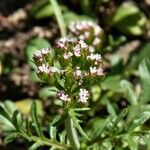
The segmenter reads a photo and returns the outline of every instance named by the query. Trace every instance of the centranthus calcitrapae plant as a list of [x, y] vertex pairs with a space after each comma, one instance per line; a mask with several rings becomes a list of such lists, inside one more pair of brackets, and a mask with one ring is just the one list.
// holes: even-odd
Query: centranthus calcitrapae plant
[[74, 38], [62, 38], [57, 41], [55, 49], [55, 55], [52, 55], [52, 50], [48, 48], [39, 50], [35, 53], [33, 58], [35, 63], [37, 67], [37, 74], [40, 79], [47, 84], [51, 86], [55, 86], [57, 90], [56, 93], [56, 97], [61, 100], [66, 114], [66, 118], [64, 120], [68, 138], [71, 145], [73, 149], [80, 149], [80, 141], [79, 141], [76, 129], [88, 140], [91, 140], [82, 129], [79, 123], [81, 121], [77, 118], [81, 115], [77, 112], [88, 110], [87, 106], [89, 101], [91, 97], [90, 90], [91, 86], [95, 84], [100, 81], [100, 79], [104, 76], [102, 58], [100, 54], [91, 52], [87, 44], [82, 40], [78, 40]]

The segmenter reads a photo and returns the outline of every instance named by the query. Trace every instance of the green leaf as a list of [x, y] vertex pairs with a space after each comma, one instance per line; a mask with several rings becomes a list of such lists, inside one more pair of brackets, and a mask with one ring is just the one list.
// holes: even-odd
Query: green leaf
[[149, 93], [150, 89], [150, 59], [146, 59], [144, 60], [143, 60], [139, 66], [139, 74], [140, 76], [142, 89], [140, 94], [139, 101], [142, 103], [146, 103], [150, 101], [150, 91]]
[[51, 125], [50, 126], [50, 135], [51, 139], [56, 140], [56, 136], [57, 132], [56, 127], [55, 127]]
[[49, 0], [49, 1], [51, 4], [53, 8], [56, 18], [57, 21], [61, 32], [61, 36], [64, 36], [62, 37], [66, 36], [66, 25], [63, 18], [63, 15], [62, 15], [60, 7], [57, 1], [58, 0]]
[[56, 96], [56, 94], [58, 90], [56, 87], [51, 87], [45, 86], [47, 87], [44, 87], [40, 89], [38, 95], [39, 93], [39, 97], [42, 99], [45, 99], [51, 96]]
[[11, 142], [17, 137], [18, 133], [14, 132], [12, 133], [11, 133], [4, 138], [4, 143], [7, 144]]
[[131, 71], [132, 71], [140, 64], [143, 59], [150, 58], [150, 51], [149, 53], [150, 46], [150, 42], [147, 43], [141, 48], [133, 55], [132, 54], [129, 60], [128, 65], [126, 70]]
[[112, 129], [114, 129], [123, 118], [127, 113], [129, 111], [125, 108], [116, 118], [113, 122], [113, 123]]
[[35, 68], [35, 66], [32, 61], [33, 61], [32, 56], [33, 58], [33, 55], [36, 51], [40, 49], [45, 48], [51, 47], [49, 43], [46, 39], [40, 38], [34, 38], [30, 40], [25, 49], [25, 52], [27, 56], [27, 60], [30, 65]]
[[72, 109], [70, 109], [69, 112], [68, 112], [70, 117], [73, 121], [74, 125], [78, 130], [82, 136], [88, 140], [90, 140], [90, 139], [86, 134], [81, 127], [79, 123], [80, 121], [77, 117], [75, 111]]
[[37, 1], [36, 1], [32, 8], [31, 13], [32, 16], [37, 19], [41, 19], [49, 17], [54, 15], [54, 10], [50, 3], [49, 4], [48, 0], [39, 0]]
[[133, 121], [129, 126], [128, 129], [129, 132], [133, 131], [135, 128], [145, 123], [150, 117], [150, 112], [148, 111], [147, 111], [140, 113]]
[[120, 92], [121, 88], [120, 85], [120, 81], [121, 77], [117, 75], [113, 75], [108, 77], [102, 82], [101, 81], [101, 86], [103, 90], [110, 90], [114, 92]]
[[11, 117], [10, 116], [0, 104], [0, 115], [1, 115], [11, 122]]
[[31, 107], [31, 111], [32, 119], [33, 120], [36, 131], [39, 137], [44, 138], [43, 131], [42, 133], [41, 125], [38, 120], [37, 110], [36, 103], [34, 100]]
[[126, 80], [121, 80], [120, 84], [122, 89], [123, 89], [123, 91], [125, 95], [125, 96], [129, 102], [130, 103], [132, 104], [130, 105], [136, 105], [137, 103], [137, 98], [136, 94], [134, 90], [134, 88], [132, 84]]
[[66, 141], [66, 131], [64, 130], [63, 132], [59, 134], [59, 138], [61, 143], [65, 143]]
[[127, 142], [130, 149], [131, 150], [137, 150], [138, 146], [138, 142], [134, 137], [129, 135], [125, 135], [124, 137], [126, 142]]
[[79, 15], [71, 11], [66, 11], [63, 15], [66, 25], [68, 26], [70, 23], [78, 20], [79, 21], [87, 20], [88, 21], [93, 21], [93, 19], [88, 16], [83, 15]]
[[41, 142], [38, 142], [34, 143], [31, 147], [30, 146], [28, 150], [38, 150], [36, 149], [43, 145]]
[[[19, 117], [18, 114], [19, 116], [19, 111], [17, 110], [15, 110], [12, 116], [12, 122], [18, 132], [21, 131], [21, 126], [20, 122], [22, 122], [21, 118], [17, 118]], [[19, 121], [19, 119], [20, 119], [20, 120]]]
[[124, 2], [116, 11], [112, 18], [112, 20], [111, 20], [116, 27], [117, 28], [123, 32], [127, 34], [135, 36], [142, 35], [144, 33], [146, 25], [147, 20], [146, 17], [143, 12], [141, 12], [137, 6], [132, 3], [128, 2]]
[[100, 119], [101, 122], [97, 124], [96, 128], [95, 126], [93, 133], [92, 131], [92, 136], [91, 137], [92, 141], [94, 141], [100, 137], [103, 132], [104, 132], [107, 125], [110, 120], [110, 118], [109, 118], [104, 121], [102, 122]]

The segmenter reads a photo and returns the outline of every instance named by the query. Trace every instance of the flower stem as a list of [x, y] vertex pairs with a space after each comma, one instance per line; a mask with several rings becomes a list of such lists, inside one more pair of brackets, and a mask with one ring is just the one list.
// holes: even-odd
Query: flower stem
[[67, 133], [68, 138], [72, 148], [75, 150], [79, 150], [80, 146], [79, 140], [78, 137], [76, 130], [76, 128], [74, 128], [72, 119], [68, 116], [65, 121], [65, 126]]

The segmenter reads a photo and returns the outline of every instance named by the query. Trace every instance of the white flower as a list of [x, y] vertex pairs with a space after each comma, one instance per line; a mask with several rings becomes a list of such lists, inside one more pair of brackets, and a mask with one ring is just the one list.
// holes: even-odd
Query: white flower
[[78, 66], [77, 69], [73, 72], [75, 73], [73, 73], [75, 77], [82, 77], [82, 72]]
[[68, 59], [72, 56], [74, 55], [70, 52], [66, 53], [64, 53], [63, 57], [65, 58], [63, 59]]
[[85, 37], [82, 33], [79, 37], [80, 40], [84, 40], [85, 38]]
[[62, 38], [60, 38], [59, 41], [60, 42], [64, 44], [66, 41], [67, 43], [68, 38], [64, 37]]
[[37, 50], [34, 54], [35, 57], [40, 58], [42, 57], [42, 54], [40, 50]]
[[100, 54], [96, 53], [97, 54], [91, 54], [87, 56], [87, 59], [98, 61], [101, 61], [101, 57], [102, 58]]
[[76, 45], [73, 49], [74, 51], [74, 55], [78, 57], [82, 56], [80, 54], [81, 51], [80, 46], [81, 45]]
[[96, 38], [95, 38], [93, 42], [93, 45], [96, 46], [99, 44], [100, 44], [101, 40], [102, 39]]
[[86, 31], [84, 34], [86, 40], [87, 39], [90, 37], [90, 32]]
[[78, 43], [80, 44], [81, 48], [87, 48], [89, 46], [82, 40], [81, 39]]
[[83, 103], [87, 103], [87, 101], [89, 98], [89, 93], [86, 89], [82, 89], [81, 87], [79, 94], [79, 101]]
[[101, 33], [102, 29], [97, 25], [95, 25], [94, 30], [94, 35], [97, 36]]
[[50, 51], [50, 49], [48, 48], [43, 48], [41, 51], [42, 54], [45, 55], [49, 53]]
[[42, 64], [42, 65], [38, 67], [39, 71], [43, 73], [50, 73], [50, 70], [48, 64]]
[[60, 98], [58, 99], [61, 99], [63, 101], [68, 101], [69, 100], [68, 95], [67, 93], [66, 95], [64, 91], [58, 91], [56, 95]]
[[59, 69], [55, 67], [49, 67], [49, 71], [52, 73], [59, 72]]
[[90, 67], [90, 72], [91, 74], [95, 74], [97, 72], [97, 68], [95, 67]]
[[95, 52], [93, 51], [95, 50], [93, 46], [89, 46], [89, 52], [91, 53]]
[[104, 75], [104, 73], [102, 67], [99, 67], [97, 70], [97, 75], [100, 76]]

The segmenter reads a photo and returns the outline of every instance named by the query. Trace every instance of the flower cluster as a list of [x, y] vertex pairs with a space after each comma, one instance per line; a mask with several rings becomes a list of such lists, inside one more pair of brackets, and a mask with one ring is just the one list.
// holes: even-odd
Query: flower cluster
[[77, 22], [72, 22], [69, 27], [69, 31], [78, 39], [80, 40], [84, 40], [89, 46], [89, 49], [91, 52], [95, 50], [99, 50], [101, 48], [103, 41], [104, 37], [104, 33], [101, 27], [93, 22], [91, 21], [75, 21]]
[[102, 58], [100, 54], [91, 52], [88, 45], [82, 40], [78, 40], [73, 38], [62, 38], [57, 41], [55, 51], [55, 55], [53, 58], [51, 55], [51, 50], [47, 48], [45, 49], [39, 50], [34, 54], [33, 58], [37, 67], [37, 73], [39, 77], [47, 83], [53, 84], [58, 89], [57, 94], [56, 94], [58, 98], [64, 102], [69, 102], [73, 99], [76, 102], [86, 103], [90, 96], [90, 94], [88, 90], [91, 85], [89, 84], [96, 82], [104, 75], [102, 65]]

